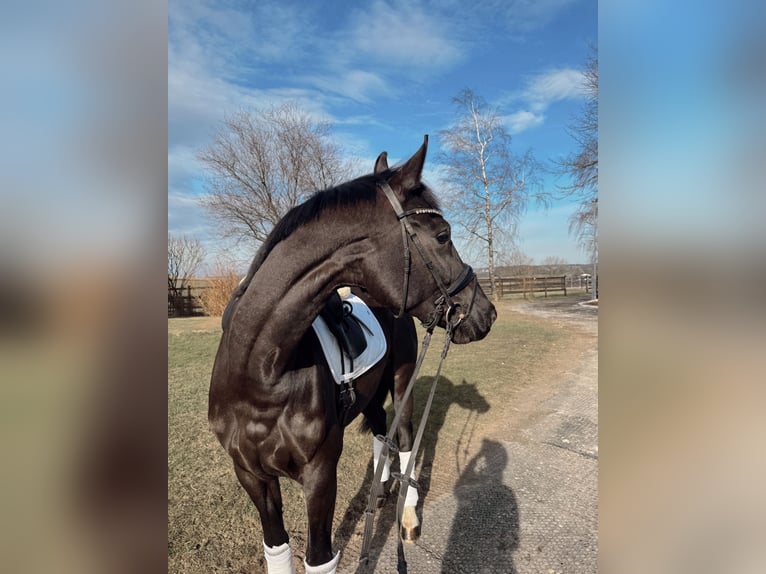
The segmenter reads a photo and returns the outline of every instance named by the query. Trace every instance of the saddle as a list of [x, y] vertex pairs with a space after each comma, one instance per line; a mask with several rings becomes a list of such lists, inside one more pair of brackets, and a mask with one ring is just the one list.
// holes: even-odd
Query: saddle
[[354, 381], [382, 360], [387, 350], [387, 342], [381, 326], [373, 313], [363, 300], [348, 291], [340, 296], [335, 292], [328, 300], [319, 315], [311, 325], [318, 339], [334, 381], [340, 386], [340, 399], [342, 412], [346, 414], [356, 399]]
[[343, 301], [336, 290], [326, 302], [324, 308], [320, 312], [320, 316], [325, 322], [328, 328], [337, 341], [343, 353], [352, 360], [356, 359], [367, 349], [367, 342], [361, 322], [352, 314], [353, 308], [350, 302]]

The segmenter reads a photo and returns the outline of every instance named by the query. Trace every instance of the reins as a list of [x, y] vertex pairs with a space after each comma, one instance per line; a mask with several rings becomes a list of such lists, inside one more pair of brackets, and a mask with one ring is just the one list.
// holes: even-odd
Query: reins
[[[410, 242], [414, 245], [424, 263], [434, 279], [441, 294], [434, 302], [435, 308], [428, 320], [423, 323], [426, 331], [413, 372], [386, 436], [376, 436], [383, 444], [372, 483], [365, 513], [365, 526], [359, 562], [367, 563], [369, 559], [369, 552], [377, 503], [385, 461], [389, 455], [389, 451], [398, 452], [398, 448], [393, 439], [403, 412], [402, 407], [410, 397], [428, 348], [433, 331], [439, 322], [443, 311], [446, 327], [446, 336], [440, 359], [418, 429], [406, 469], [400, 469], [400, 473], [392, 473], [393, 478], [400, 483], [397, 507], [397, 518], [400, 529], [407, 491], [410, 486], [418, 488], [418, 484], [411, 476], [413, 470], [443, 364], [449, 349], [453, 332], [466, 316], [460, 312], [456, 316], [458, 306], [453, 303], [451, 297], [469, 285], [476, 277], [471, 267], [465, 264], [459, 276], [446, 287], [425, 251], [414, 229], [408, 220], [409, 216], [423, 214], [434, 214], [443, 216], [440, 210], [429, 208], [421, 208], [405, 211], [388, 183], [382, 183], [381, 187], [392, 206], [401, 224], [404, 249], [404, 268], [403, 297], [398, 316], [406, 311], [411, 263]], [[399, 560], [404, 561], [404, 555], [401, 537], [399, 537]], [[469, 314], [477, 293], [475, 288], [467, 313]]]
[[[370, 490], [367, 506], [365, 510], [365, 526], [359, 561], [367, 564], [369, 557], [369, 551], [378, 497], [382, 483], [381, 479], [385, 461], [389, 455], [389, 451], [398, 452], [398, 448], [393, 439], [403, 412], [403, 406], [411, 395], [426, 353], [428, 349], [435, 324], [428, 328], [424, 337], [414, 370], [400, 402], [400, 408], [395, 409], [395, 415], [386, 436], [378, 435], [377, 437], [383, 444]], [[407, 468], [398, 473], [394, 472], [391, 476], [400, 483], [397, 507], [397, 518], [400, 528], [404, 504], [409, 486], [418, 487], [417, 482], [410, 477], [416, 461], [417, 455], [440, 376], [443, 363], [446, 358], [451, 341], [452, 332], [463, 319], [459, 318], [453, 325], [450, 317], [447, 317], [447, 327], [445, 341], [436, 373], [432, 382], [428, 399], [423, 412], [411, 453]]]

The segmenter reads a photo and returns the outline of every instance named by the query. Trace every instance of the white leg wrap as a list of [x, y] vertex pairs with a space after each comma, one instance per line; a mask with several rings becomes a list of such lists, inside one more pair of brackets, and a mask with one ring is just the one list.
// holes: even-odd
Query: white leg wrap
[[333, 559], [326, 563], [322, 565], [316, 566], [310, 566], [304, 559], [305, 573], [308, 574], [336, 574], [336, 570], [340, 559], [340, 552], [335, 554]]
[[[373, 437], [373, 462], [374, 466], [373, 470], [374, 474], [377, 470], [378, 462], [381, 453], [384, 447], [384, 443], [377, 438], [378, 437]], [[390, 458], [387, 457], [384, 463], [384, 467], [381, 476], [381, 482], [386, 482], [390, 475]]]
[[279, 546], [273, 547], [269, 547], [264, 541], [264, 553], [267, 564], [267, 570], [268, 574], [294, 574], [293, 565], [293, 558], [291, 549], [288, 542]]
[[[405, 500], [405, 506], [416, 506], [419, 499], [417, 489], [412, 486], [409, 486], [407, 492]], [[403, 452], [399, 451], [400, 472], [404, 473], [410, 460], [411, 452]], [[415, 467], [413, 466], [410, 476], [411, 478], [415, 478]]]

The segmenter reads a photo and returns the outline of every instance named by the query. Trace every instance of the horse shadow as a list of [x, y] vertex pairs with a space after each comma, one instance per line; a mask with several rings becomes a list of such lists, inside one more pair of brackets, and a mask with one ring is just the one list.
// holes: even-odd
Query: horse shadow
[[[418, 514], [422, 517], [423, 503], [431, 487], [431, 472], [438, 438], [450, 407], [455, 405], [468, 411], [468, 420], [487, 412], [491, 407], [475, 385], [464, 380], [457, 384], [442, 376], [437, 385], [436, 396], [431, 408], [418, 454], [416, 468], [421, 468], [417, 478], [419, 486]], [[357, 574], [374, 571], [381, 551], [391, 534], [398, 535], [396, 510], [397, 492], [398, 488], [392, 478], [385, 484], [386, 504], [377, 511], [373, 537], [371, 541], [368, 565], [360, 564], [356, 570]], [[370, 456], [364, 480], [356, 494], [350, 501], [343, 518], [336, 529], [333, 537], [335, 549], [344, 551], [355, 536], [355, 529], [366, 509], [373, 476], [372, 451]], [[418, 378], [414, 391], [414, 404], [413, 421], [416, 433], [433, 379], [433, 376]], [[467, 447], [473, 431], [466, 421], [455, 447], [463, 444]], [[399, 470], [398, 456], [392, 455], [391, 472]], [[393, 407], [389, 402], [387, 409], [389, 426], [393, 418]]]
[[501, 443], [485, 438], [482, 442], [482, 448], [465, 467], [454, 488], [457, 505], [446, 550], [442, 558], [442, 573], [447, 574], [460, 571], [505, 574], [517, 574], [512, 555], [518, 549], [520, 532], [518, 506], [513, 490], [503, 483], [503, 474], [508, 462], [507, 452]]

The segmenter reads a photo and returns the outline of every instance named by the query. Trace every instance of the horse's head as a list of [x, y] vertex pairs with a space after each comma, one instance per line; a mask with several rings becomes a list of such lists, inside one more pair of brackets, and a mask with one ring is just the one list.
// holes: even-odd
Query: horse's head
[[451, 240], [450, 225], [444, 218], [433, 193], [420, 179], [427, 151], [428, 139], [425, 135], [423, 146], [401, 167], [388, 169], [386, 152], [381, 153], [375, 163], [375, 174], [379, 191], [379, 203], [387, 214], [381, 220], [382, 230], [381, 235], [385, 245], [380, 245], [385, 261], [381, 262], [381, 268], [391, 270], [384, 279], [387, 299], [426, 324], [452, 328], [452, 340], [456, 343], [466, 343], [481, 339], [487, 335], [496, 317], [495, 309], [482, 290], [472, 269], [462, 261]]

